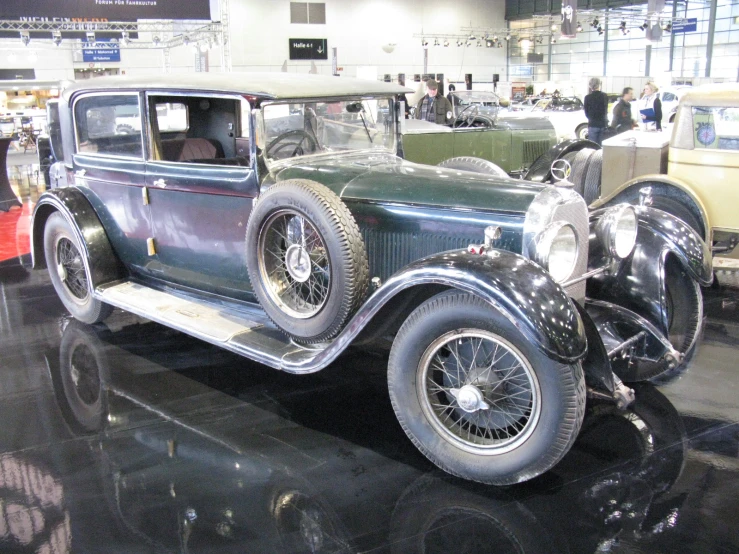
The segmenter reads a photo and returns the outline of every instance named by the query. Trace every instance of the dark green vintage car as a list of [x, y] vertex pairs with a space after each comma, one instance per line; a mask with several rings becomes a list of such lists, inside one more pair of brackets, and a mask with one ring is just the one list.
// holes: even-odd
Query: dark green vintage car
[[404, 430], [422, 453], [447, 472], [484, 483], [507, 484], [527, 480], [552, 468], [569, 450], [583, 421], [586, 394], [626, 406], [634, 394], [622, 381], [649, 378], [684, 363], [695, 345], [702, 322], [700, 287], [711, 279], [711, 254], [696, 233], [671, 216], [645, 206], [618, 205], [589, 214], [582, 197], [568, 188], [419, 164], [398, 157], [400, 103], [395, 99], [407, 89], [385, 83], [276, 73], [161, 76], [154, 79], [101, 78], [65, 89], [58, 105], [58, 128], [50, 129], [53, 151], [61, 156], [52, 174], [65, 173], [64, 185], [42, 195], [35, 208], [31, 231], [34, 267], [46, 269], [60, 298], [73, 317], [88, 323], [104, 321], [114, 305], [282, 371], [305, 374], [325, 368], [351, 345], [389, 349], [388, 380], [391, 403]]
[[[500, 169], [499, 173], [520, 176], [541, 156], [552, 148], [557, 142], [557, 136], [553, 125], [546, 118], [534, 117], [499, 118], [498, 96], [491, 92], [461, 91], [451, 94], [455, 120], [452, 127], [414, 119], [401, 122], [402, 152], [404, 157], [412, 162], [462, 169], [472, 168], [466, 158], [472, 157], [489, 161]], [[461, 158], [452, 162], [452, 158]]]

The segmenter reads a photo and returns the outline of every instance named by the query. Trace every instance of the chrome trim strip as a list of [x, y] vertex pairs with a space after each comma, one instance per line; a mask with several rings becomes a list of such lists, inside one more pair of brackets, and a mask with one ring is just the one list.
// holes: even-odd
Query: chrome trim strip
[[595, 269], [585, 273], [578, 277], [572, 279], [561, 284], [562, 287], [565, 288], [569, 286], [583, 281], [589, 278], [599, 274], [603, 273], [607, 270], [609, 266], [602, 266], [602, 267]]

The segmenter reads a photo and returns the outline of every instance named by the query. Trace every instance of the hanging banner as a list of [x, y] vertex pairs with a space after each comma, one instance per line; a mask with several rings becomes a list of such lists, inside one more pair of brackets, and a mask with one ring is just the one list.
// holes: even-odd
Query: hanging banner
[[561, 34], [563, 37], [574, 38], [576, 34], [577, 19], [576, 16], [577, 0], [562, 0], [562, 4], [561, 13], [562, 17], [561, 26]]
[[203, 20], [211, 20], [210, 0], [189, 0], [185, 3], [181, 0], [32, 0], [0, 0], [0, 20], [72, 22], [134, 21], [138, 19]]

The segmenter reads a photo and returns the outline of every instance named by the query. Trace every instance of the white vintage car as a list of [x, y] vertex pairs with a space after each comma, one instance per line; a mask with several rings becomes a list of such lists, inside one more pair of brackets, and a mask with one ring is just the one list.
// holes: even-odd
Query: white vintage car
[[588, 124], [582, 101], [576, 97], [555, 97], [540, 99], [529, 112], [511, 112], [502, 116], [506, 117], [539, 116], [550, 120], [555, 129], [558, 141], [577, 138], [582, 139], [587, 138], [587, 128]]

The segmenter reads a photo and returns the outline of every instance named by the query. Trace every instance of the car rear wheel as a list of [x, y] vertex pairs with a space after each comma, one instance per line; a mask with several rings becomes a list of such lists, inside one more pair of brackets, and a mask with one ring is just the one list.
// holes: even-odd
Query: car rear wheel
[[85, 323], [94, 323], [104, 320], [112, 311], [112, 307], [94, 298], [88, 278], [88, 271], [83, 249], [70, 225], [61, 213], [55, 212], [47, 219], [44, 230], [44, 250], [46, 262], [52, 283], [59, 297], [66, 308], [74, 318]]
[[394, 341], [389, 360], [388, 382], [392, 405], [405, 432], [424, 455], [445, 471], [464, 478], [490, 484], [505, 485], [530, 479], [552, 468], [571, 447], [582, 423], [585, 405], [585, 384], [580, 364], [563, 365], [549, 359], [521, 335], [510, 321], [479, 298], [459, 291], [446, 291], [423, 303], [406, 320]]
[[326, 187], [312, 181], [296, 179], [282, 182], [272, 186], [260, 196], [247, 225], [246, 242], [246, 256], [248, 272], [254, 292], [266, 313], [286, 334], [301, 342], [320, 342], [334, 337], [363, 301], [368, 287], [369, 271], [365, 247], [358, 227], [351, 213], [338, 196]]
[[588, 125], [586, 124], [581, 124], [576, 128], [575, 133], [577, 139], [581, 139], [583, 140], [588, 138]]

